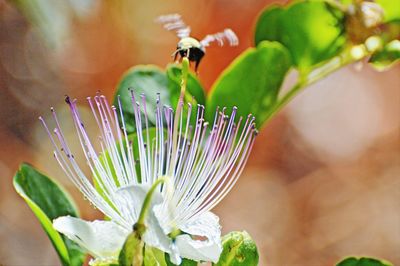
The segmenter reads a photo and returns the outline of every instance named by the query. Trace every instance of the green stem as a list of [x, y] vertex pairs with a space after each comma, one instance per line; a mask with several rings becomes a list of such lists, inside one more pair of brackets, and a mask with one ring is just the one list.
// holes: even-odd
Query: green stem
[[159, 177], [153, 184], [147, 194], [144, 200], [140, 214], [137, 222], [134, 227], [135, 227], [135, 230], [139, 230], [139, 233], [144, 233], [143, 230], [145, 230], [145, 219], [150, 208], [152, 197], [155, 190], [159, 184], [164, 183], [167, 181], [167, 177]]
[[304, 83], [299, 83], [301, 82], [297, 83], [296, 83], [284, 97], [274, 106], [272, 110], [268, 115], [266, 121], [267, 122], [268, 121], [278, 112], [296, 95], [298, 94], [300, 90], [301, 90], [305, 87]]

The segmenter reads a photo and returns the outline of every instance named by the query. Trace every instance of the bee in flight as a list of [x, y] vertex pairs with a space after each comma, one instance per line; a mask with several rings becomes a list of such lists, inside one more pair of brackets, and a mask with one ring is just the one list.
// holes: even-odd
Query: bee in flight
[[195, 70], [197, 73], [198, 66], [205, 53], [206, 48], [213, 42], [217, 42], [219, 46], [223, 46], [226, 41], [231, 46], [237, 46], [239, 42], [237, 36], [232, 30], [228, 28], [221, 32], [205, 36], [202, 40], [199, 40], [190, 36], [190, 27], [185, 24], [179, 14], [170, 14], [166, 15], [160, 16], [156, 19], [156, 22], [163, 24], [164, 28], [170, 31], [175, 31], [180, 41], [178, 42], [176, 51], [172, 54], [175, 62], [179, 54], [180, 58], [187, 57], [191, 62], [195, 62]]

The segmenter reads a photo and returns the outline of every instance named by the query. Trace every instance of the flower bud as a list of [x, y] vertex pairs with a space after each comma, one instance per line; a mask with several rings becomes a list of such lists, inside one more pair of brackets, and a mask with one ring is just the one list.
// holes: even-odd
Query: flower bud
[[254, 266], [258, 265], [259, 257], [257, 247], [254, 241], [249, 234], [245, 231], [241, 232], [233, 231], [224, 236], [222, 240], [223, 248], [220, 258], [218, 262], [215, 266], [223, 266], [227, 265], [234, 266]]
[[376, 3], [365, 1], [356, 1], [348, 7], [346, 18], [346, 30], [349, 37], [352, 42], [356, 44], [364, 43], [367, 38], [376, 34], [380, 33], [379, 27], [383, 22], [384, 11], [380, 5]]

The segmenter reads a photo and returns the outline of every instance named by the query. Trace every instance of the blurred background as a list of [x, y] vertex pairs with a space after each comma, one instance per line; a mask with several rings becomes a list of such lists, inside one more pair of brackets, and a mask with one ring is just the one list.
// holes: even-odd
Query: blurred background
[[[224, 234], [233, 230], [247, 230], [257, 242], [260, 254], [260, 265], [332, 265], [346, 255], [368, 255], [384, 258], [400, 265], [400, 66], [379, 74], [362, 63], [348, 66], [304, 91], [262, 130], [242, 177], [231, 192], [213, 211], [220, 216]], [[178, 38], [153, 22], [155, 17], [168, 13], [180, 13], [192, 29], [193, 35], [200, 38], [229, 26], [239, 35], [240, 46], [232, 48], [210, 47], [199, 69], [199, 78], [208, 90], [224, 68], [245, 49], [252, 45], [253, 28], [257, 14], [270, 2], [265, 0], [167, 1], [141, 1], [131, 0], [109, 1], [86, 0], [26, 1], [0, 1], [0, 244], [0, 265], [60, 265], [56, 254], [34, 215], [12, 187], [12, 178], [22, 160], [29, 162], [67, 187], [79, 206], [83, 217], [89, 220], [100, 218], [101, 214], [89, 205], [62, 172], [53, 158], [50, 144], [37, 119], [39, 115], [50, 116], [49, 107], [55, 106], [68, 136], [74, 134], [64, 100], [65, 93], [75, 97], [82, 103], [99, 90], [111, 99], [116, 85], [123, 72], [131, 66], [139, 64], [154, 64], [164, 67], [170, 62]], [[84, 118], [91, 115], [83, 104], [81, 111]], [[86, 119], [86, 125], [96, 131], [96, 126]]]

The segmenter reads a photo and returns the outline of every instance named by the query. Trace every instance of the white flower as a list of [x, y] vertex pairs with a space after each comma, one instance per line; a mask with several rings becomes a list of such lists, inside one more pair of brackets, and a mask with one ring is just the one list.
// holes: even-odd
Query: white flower
[[[235, 123], [236, 107], [229, 118], [225, 113], [225, 109], [217, 111], [211, 129], [204, 119], [204, 106], [198, 105], [194, 126], [190, 122], [192, 107], [189, 103], [185, 112], [183, 101], [179, 102], [176, 113], [172, 108], [161, 105], [158, 100], [155, 112], [155, 131], [150, 132], [144, 96], [142, 96], [142, 104], [136, 101], [132, 92], [132, 107], [134, 111], [137, 138], [128, 138], [124, 121], [119, 122], [118, 115], [123, 116], [123, 112], [118, 98], [118, 108], [110, 106], [104, 96], [96, 96], [88, 101], [101, 133], [98, 139], [100, 152], [96, 151], [94, 144], [89, 138], [74, 101], [67, 99], [82, 148], [93, 178], [86, 177], [77, 162], [64, 137], [54, 110], [52, 112], [56, 125], [53, 137], [43, 119], [40, 118], [55, 147], [54, 155], [66, 174], [90, 202], [112, 220], [88, 222], [77, 218], [66, 216], [55, 219], [53, 223], [55, 229], [64, 234], [84, 248], [97, 260], [116, 261], [121, 248], [133, 225], [137, 222], [144, 199], [150, 187], [158, 178], [166, 176], [170, 183], [158, 186], [151, 202], [151, 207], [145, 221], [146, 229], [143, 239], [145, 244], [159, 249], [170, 254], [172, 262], [179, 264], [182, 257], [198, 261], [208, 261], [217, 262], [222, 251], [220, 226], [218, 217], [209, 211], [225, 196], [235, 183], [243, 169], [254, 141], [255, 134], [254, 117], [248, 116], [246, 120], [239, 119]], [[172, 240], [168, 235], [175, 229], [179, 229], [182, 233]], [[102, 192], [95, 188], [95, 182]]]

